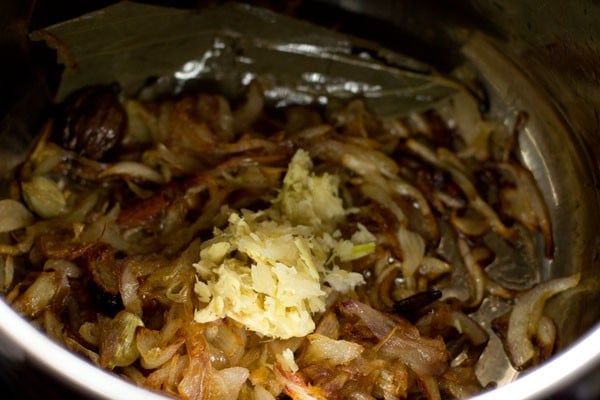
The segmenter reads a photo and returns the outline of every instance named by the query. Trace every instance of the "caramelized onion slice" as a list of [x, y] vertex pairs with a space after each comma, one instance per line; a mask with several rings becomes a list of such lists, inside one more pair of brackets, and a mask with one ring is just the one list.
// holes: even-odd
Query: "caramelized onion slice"
[[9, 199], [0, 200], [0, 233], [8, 232], [26, 227], [30, 225], [34, 222], [34, 217], [23, 204], [15, 200]]
[[473, 345], [477, 346], [485, 344], [489, 340], [489, 336], [485, 329], [474, 320], [462, 312], [457, 311], [453, 311], [450, 315], [451, 322], [454, 327], [460, 332], [466, 334], [469, 339]]
[[0, 258], [0, 293], [5, 294], [12, 285], [14, 277], [15, 271], [15, 266], [14, 257], [10, 255], [5, 256]]
[[122, 161], [113, 164], [103, 171], [99, 173], [98, 177], [101, 178], [117, 177], [122, 176], [137, 180], [159, 183], [164, 183], [164, 179], [162, 175], [155, 170], [142, 163], [130, 161]]
[[241, 367], [231, 367], [216, 371], [213, 376], [211, 395], [212, 394], [211, 398], [216, 398], [224, 400], [237, 400], [243, 384], [246, 382], [250, 374], [248, 369]]
[[353, 360], [363, 352], [364, 348], [359, 344], [343, 340], [336, 340], [320, 334], [315, 333], [308, 336], [309, 345], [304, 356], [304, 361], [310, 364], [329, 362], [335, 365], [346, 364]]
[[448, 150], [443, 148], [438, 148], [436, 152], [413, 139], [409, 139], [405, 144], [409, 149], [431, 165], [444, 170], [451, 174], [454, 181], [461, 189], [467, 197], [472, 208], [489, 221], [491, 227], [500, 234], [505, 237], [511, 237], [513, 232], [502, 222], [496, 213], [479, 195], [460, 159]]
[[438, 384], [436, 379], [430, 376], [425, 376], [420, 379], [422, 385], [423, 391], [427, 400], [441, 400], [441, 396]]
[[284, 386], [284, 393], [294, 400], [324, 400], [327, 398], [320, 388], [311, 386], [307, 384], [300, 374], [286, 371], [277, 363], [274, 368], [274, 372], [277, 380]]
[[66, 198], [56, 182], [43, 176], [33, 176], [30, 181], [21, 183], [22, 193], [25, 201], [31, 209], [42, 218], [52, 218], [64, 213], [66, 206]]
[[533, 176], [530, 171], [520, 166], [507, 163], [498, 163], [498, 169], [513, 182], [515, 186], [503, 188], [500, 194], [504, 212], [522, 223], [532, 230], [539, 229], [544, 236], [545, 254], [548, 257], [552, 257], [553, 251], [553, 242], [551, 221], [543, 198]]
[[154, 369], [159, 367], [169, 361], [178, 350], [184, 342], [183, 339], [179, 339], [169, 345], [162, 347], [161, 344], [161, 336], [160, 332], [144, 328], [137, 329], [136, 338], [136, 344], [140, 354], [142, 367], [146, 369]]
[[121, 311], [112, 319], [105, 318], [101, 320], [100, 329], [100, 340], [99, 344], [100, 354], [100, 364], [104, 367], [111, 369], [122, 366], [127, 366], [133, 363], [139, 356], [139, 352], [135, 342], [136, 332], [137, 328], [144, 325], [141, 319], [137, 316], [126, 311]]
[[342, 303], [345, 310], [360, 318], [378, 339], [383, 342], [380, 347], [381, 357], [398, 360], [408, 366], [420, 376], [440, 376], [446, 368], [448, 355], [443, 340], [422, 337], [414, 326], [408, 323], [402, 324], [397, 323], [389, 317], [365, 304], [354, 300], [349, 300]]
[[41, 272], [33, 283], [27, 289], [13, 304], [13, 307], [19, 312], [30, 317], [34, 317], [44, 310], [45, 307], [49, 305], [60, 287], [60, 280], [59, 273], [55, 271], [51, 271], [47, 272]]
[[510, 316], [507, 335], [507, 344], [509, 354], [513, 363], [517, 368], [522, 367], [534, 357], [536, 353], [531, 337], [537, 332], [540, 321], [542, 317], [545, 303], [548, 299], [557, 294], [571, 288], [575, 287], [579, 282], [580, 278], [580, 274], [578, 273], [567, 277], [554, 279], [541, 283], [528, 291], [516, 300], [515, 304]]

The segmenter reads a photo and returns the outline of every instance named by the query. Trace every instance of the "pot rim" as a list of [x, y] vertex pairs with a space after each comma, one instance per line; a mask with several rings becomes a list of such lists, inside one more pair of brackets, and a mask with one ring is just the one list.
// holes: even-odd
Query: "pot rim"
[[542, 364], [533, 368], [508, 384], [480, 394], [472, 398], [472, 400], [537, 399], [545, 398], [558, 390], [568, 386], [600, 364], [600, 353], [589, 349], [600, 349], [600, 324], [596, 324], [592, 329], [572, 344]]
[[[99, 399], [124, 400], [139, 398], [151, 400], [167, 400], [165, 396], [134, 385], [119, 377], [98, 367], [55, 342], [16, 313], [4, 300], [0, 299], [0, 353], [5, 353], [9, 360], [17, 363], [30, 360], [84, 395]], [[558, 389], [568, 386], [600, 364], [600, 323], [597, 323], [574, 342], [541, 364], [525, 372], [518, 378], [507, 384], [476, 395], [472, 400], [537, 399], [547, 397]], [[496, 66], [496, 71], [504, 69], [493, 63], [485, 63], [478, 66]], [[498, 60], [493, 53], [488, 60]], [[469, 43], [479, 44], [478, 40]], [[486, 46], [485, 50], [494, 51]], [[510, 68], [503, 71], [506, 75]]]
[[4, 354], [11, 362], [20, 363], [30, 360], [56, 377], [60, 378], [72, 388], [84, 395], [99, 399], [126, 400], [141, 398], [148, 400], [166, 400], [166, 397], [134, 385], [119, 377], [98, 367], [55, 342], [48, 336], [36, 328], [20, 316], [2, 299], [0, 305], [0, 354]]
[[[0, 350], [8, 350], [10, 360], [18, 363], [29, 359], [83, 394], [99, 399], [124, 400], [135, 398], [143, 398], [147, 400], [164, 400], [168, 398], [137, 386], [92, 364], [58, 344], [17, 314], [5, 301], [0, 300], [0, 337], [6, 343], [1, 343]], [[480, 394], [471, 399], [476, 400], [533, 399], [549, 395], [558, 388], [568, 386], [600, 363], [600, 353], [589, 350], [600, 348], [600, 324], [596, 324], [589, 332], [574, 343], [541, 365], [532, 369], [508, 384]]]

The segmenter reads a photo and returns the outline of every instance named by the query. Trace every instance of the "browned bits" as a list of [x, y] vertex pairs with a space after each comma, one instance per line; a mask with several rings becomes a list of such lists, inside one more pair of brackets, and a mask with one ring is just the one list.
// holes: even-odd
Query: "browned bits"
[[96, 160], [102, 159], [109, 155], [112, 150], [118, 147], [125, 133], [127, 122], [126, 112], [119, 101], [117, 93], [112, 86], [98, 86], [85, 87], [75, 92], [66, 99], [62, 107], [62, 122], [55, 133], [55, 140], [66, 149], [72, 150], [85, 157]]
[[98, 243], [90, 247], [88, 251], [82, 256], [81, 261], [82, 265], [87, 269], [96, 285], [105, 292], [112, 294], [119, 294], [119, 275], [121, 267], [115, 257], [115, 252], [110, 245], [103, 243]]

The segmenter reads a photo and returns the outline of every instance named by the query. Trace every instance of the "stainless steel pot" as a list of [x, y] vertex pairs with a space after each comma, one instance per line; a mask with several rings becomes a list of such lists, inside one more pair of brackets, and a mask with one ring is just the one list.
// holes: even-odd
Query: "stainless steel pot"
[[[592, 1], [544, 1], [522, 2], [515, 0], [496, 2], [472, 0], [459, 3], [429, 0], [402, 2], [390, 0], [325, 0], [294, 3], [298, 15], [327, 23], [332, 15], [350, 23], [341, 27], [357, 34], [382, 41], [385, 45], [449, 69], [459, 60], [466, 60], [476, 67], [485, 82], [492, 100], [507, 107], [527, 111], [531, 117], [520, 143], [524, 162], [532, 170], [550, 208], [556, 245], [554, 259], [545, 265], [541, 275], [545, 278], [581, 271], [583, 278], [581, 289], [566, 297], [557, 297], [547, 308], [559, 327], [561, 340], [559, 353], [547, 362], [508, 384], [477, 396], [479, 400], [545, 398], [567, 390], [569, 398], [596, 398], [600, 392], [577, 394], [575, 389], [584, 387], [581, 378], [598, 370], [600, 361], [600, 283], [600, 236], [597, 232], [600, 222], [600, 31], [600, 4]], [[92, 366], [58, 346], [14, 313], [5, 303], [0, 301], [0, 368], [9, 379], [20, 380], [17, 375], [6, 375], [10, 370], [28, 374], [34, 370], [50, 376], [50, 388], [57, 388], [57, 382], [87, 398], [126, 399], [158, 399], [163, 397], [142, 390]], [[39, 121], [21, 119], [25, 108], [30, 115], [32, 106], [42, 116], [52, 90], [51, 71], [43, 68], [32, 54], [25, 38], [28, 20], [42, 24], [73, 15], [68, 13], [55, 18], [47, 2], [40, 1], [34, 14], [22, 15], [27, 6], [10, 0], [4, 7], [5, 28], [0, 39], [0, 49], [12, 56], [7, 66], [12, 66], [15, 77], [2, 76], [4, 98], [0, 103], [2, 160], [0, 166], [4, 171], [14, 164], [10, 149], [24, 146], [31, 138], [32, 129]], [[33, 397], [51, 398], [52, 389], [41, 390], [18, 385]], [[184, 1], [185, 5], [195, 5], [194, 1]]]

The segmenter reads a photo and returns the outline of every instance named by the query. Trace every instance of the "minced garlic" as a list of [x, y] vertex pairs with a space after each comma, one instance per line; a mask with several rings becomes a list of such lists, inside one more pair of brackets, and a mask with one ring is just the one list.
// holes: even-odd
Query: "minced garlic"
[[363, 226], [348, 240], [342, 238], [336, 226], [345, 217], [346, 211], [338, 194], [338, 178], [328, 174], [318, 176], [311, 173], [312, 161], [305, 151], [299, 150], [291, 161], [279, 195], [268, 209], [256, 212], [246, 210], [230, 214], [227, 227], [222, 230], [215, 229], [213, 238], [204, 243], [199, 262], [195, 264], [198, 278], [194, 289], [203, 306], [195, 312], [196, 322], [206, 322], [225, 317], [238, 321], [249, 329], [265, 336], [283, 339], [310, 334], [316, 328], [311, 315], [325, 310], [325, 298], [332, 290], [347, 292], [364, 283], [363, 275], [345, 270], [334, 264], [336, 260], [347, 261], [366, 255], [375, 250], [374, 237]]

